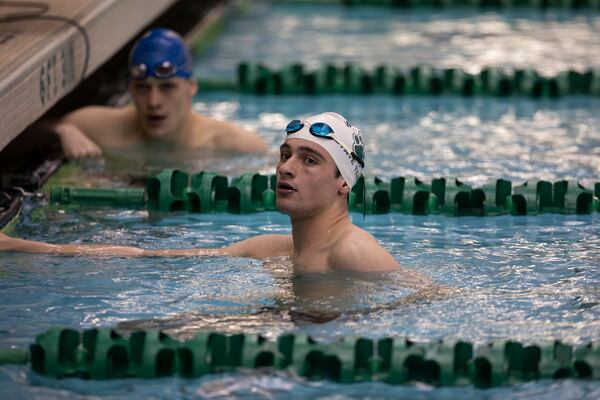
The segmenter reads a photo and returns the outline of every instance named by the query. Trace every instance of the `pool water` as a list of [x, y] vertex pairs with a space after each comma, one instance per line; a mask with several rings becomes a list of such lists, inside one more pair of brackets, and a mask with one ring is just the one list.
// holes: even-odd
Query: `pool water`
[[[530, 344], [557, 339], [576, 345], [600, 338], [598, 318], [600, 310], [600, 227], [597, 215], [571, 216], [548, 214], [535, 217], [504, 216], [492, 218], [390, 215], [366, 216], [352, 214], [354, 222], [373, 233], [404, 267], [430, 275], [435, 281], [460, 290], [447, 298], [406, 302], [401, 300], [412, 292], [404, 287], [400, 275], [367, 278], [337, 274], [295, 277], [286, 265], [276, 261], [265, 265], [257, 260], [219, 258], [141, 259], [91, 257], [80, 258], [14, 254], [3, 255], [0, 288], [2, 294], [0, 347], [26, 347], [37, 334], [53, 326], [88, 328], [99, 326], [117, 326], [126, 331], [138, 328], [161, 327], [184, 340], [200, 329], [264, 334], [271, 339], [285, 332], [303, 332], [325, 341], [351, 334], [374, 338], [397, 335], [425, 342], [453, 336], [479, 344], [506, 337]], [[357, 389], [378, 398], [432, 394], [441, 398], [492, 396], [503, 397], [561, 393], [561, 398], [582, 398], [573, 393], [598, 393], [599, 383], [582, 381], [537, 382], [483, 392], [468, 387], [432, 391], [429, 387], [402, 388], [379, 384], [361, 385], [340, 385], [330, 382], [307, 382], [285, 375], [232, 374], [216, 375], [190, 381], [170, 378], [154, 381], [82, 382], [76, 379], [55, 381], [37, 376], [25, 367], [0, 367], [0, 380], [6, 390], [19, 396], [64, 397], [109, 394], [117, 398], [148, 395], [185, 398], [200, 393], [255, 398], [255, 389], [275, 398], [301, 393], [311, 396], [337, 392], [343, 397], [355, 397]], [[116, 243], [154, 248], [217, 247], [261, 233], [290, 232], [287, 217], [275, 212], [243, 216], [220, 214], [149, 215], [144, 211], [44, 208], [44, 217], [28, 211], [18, 227], [17, 234], [33, 239], [75, 243]], [[315, 316], [328, 315], [324, 323], [315, 323]]]
[[[397, 97], [381, 95], [365, 96], [307, 96], [265, 97], [215, 92], [198, 94], [193, 109], [220, 119], [234, 121], [264, 137], [271, 150], [263, 156], [220, 157], [190, 150], [168, 155], [164, 152], [109, 151], [105, 162], [89, 161], [84, 163], [85, 172], [106, 187], [112, 183], [99, 175], [109, 172], [117, 177], [122, 176], [147, 176], [156, 174], [166, 167], [177, 168], [191, 172], [210, 170], [229, 176], [236, 176], [250, 170], [272, 175], [278, 157], [278, 150], [283, 138], [283, 129], [289, 121], [325, 111], [336, 111], [361, 128], [367, 152], [365, 174], [374, 175], [386, 180], [399, 176], [416, 176], [427, 181], [440, 176], [455, 176], [470, 184], [482, 185], [492, 179], [505, 178], [518, 184], [528, 180], [549, 180], [574, 179], [591, 188], [600, 175], [600, 115], [600, 98], [569, 97], [559, 100], [508, 99], [488, 97], [472, 99], [452, 96], [435, 97], [423, 96]], [[75, 186], [80, 176], [72, 181]]]
[[[503, 99], [490, 97], [471, 99], [450, 96], [436, 97], [421, 96], [397, 97], [380, 95], [366, 96], [304, 96], [262, 97], [213, 93], [199, 94], [195, 109], [223, 119], [233, 119], [263, 135], [274, 150], [281, 144], [284, 126], [292, 119], [304, 117], [328, 110], [340, 113], [353, 124], [359, 126], [363, 134], [367, 152], [365, 174], [374, 175], [386, 180], [399, 176], [413, 175], [428, 180], [436, 176], [457, 176], [472, 184], [480, 185], [491, 179], [504, 178], [514, 181], [576, 179], [589, 186], [598, 180], [600, 169], [600, 115], [600, 98], [571, 97], [560, 100]], [[240, 167], [228, 161], [203, 165], [232, 173]], [[255, 164], [256, 170], [272, 173], [275, 158], [265, 160], [265, 165]]]
[[312, 68], [328, 62], [340, 63], [353, 62], [369, 68], [382, 64], [406, 68], [421, 64], [428, 64], [440, 68], [462, 68], [471, 73], [477, 73], [484, 67], [534, 68], [545, 75], [553, 75], [568, 69], [583, 70], [600, 65], [600, 14], [584, 10], [507, 8], [501, 11], [481, 10], [474, 7], [441, 9], [416, 7], [412, 9], [387, 7], [345, 7], [334, 5], [271, 4], [258, 1], [252, 7], [234, 14], [217, 43], [197, 58], [196, 75], [204, 79], [235, 77], [237, 63], [244, 61], [260, 61], [275, 68], [298, 61]]
[[[373, 234], [405, 268], [425, 273], [436, 282], [459, 289], [445, 298], [404, 301], [411, 293], [398, 274], [372, 277], [338, 274], [295, 277], [282, 259], [264, 263], [244, 258], [206, 257], [172, 259], [79, 257], [52, 257], [44, 255], [0, 254], [0, 348], [28, 346], [37, 334], [57, 325], [82, 329], [100, 326], [117, 326], [123, 330], [158, 326], [183, 339], [199, 329], [216, 329], [228, 332], [262, 333], [271, 339], [285, 332], [307, 333], [326, 342], [350, 334], [376, 338], [399, 334], [421, 342], [453, 337], [478, 343], [508, 338], [532, 344], [557, 339], [576, 346], [600, 339], [600, 215], [560, 215], [477, 217], [416, 216], [396, 214], [366, 216], [352, 214], [353, 221]], [[168, 166], [190, 171], [211, 170], [232, 176], [248, 170], [272, 174], [287, 121], [327, 110], [339, 112], [363, 130], [367, 151], [367, 174], [384, 178], [414, 175], [426, 180], [440, 176], [456, 176], [475, 186], [500, 177], [514, 181], [576, 179], [589, 186], [600, 180], [600, 99], [572, 97], [556, 100], [439, 97], [331, 96], [261, 97], [200, 91], [193, 108], [212, 117], [232, 120], [260, 133], [269, 143], [270, 154], [226, 159], [188, 151], [170, 159], [152, 152], [123, 155], [110, 151], [104, 161], [81, 163], [92, 183], [123, 185], [133, 176], [145, 176]], [[273, 62], [329, 60], [341, 40], [354, 43], [351, 55], [346, 49], [335, 59], [412, 65], [419, 60], [441, 65], [490, 65], [481, 50], [470, 48], [482, 39], [505, 61], [507, 49], [521, 54], [521, 61], [535, 66], [561, 69], [598, 65], [597, 15], [566, 12], [475, 13], [471, 11], [404, 11], [375, 8], [272, 6], [260, 4], [246, 14], [233, 17], [223, 35], [197, 64], [202, 75], [233, 74], [237, 60], [267, 58]], [[47, 379], [19, 366], [0, 366], [0, 397], [7, 398], [361, 398], [559, 398], [563, 399], [600, 398], [599, 381], [539, 381], [488, 390], [465, 388], [435, 388], [425, 385], [398, 387], [377, 383], [342, 385], [331, 382], [311, 382], [283, 373], [243, 372], [208, 376], [192, 380], [170, 378], [148, 381], [135, 379], [104, 382]], [[49, 206], [42, 201], [30, 198], [14, 234], [18, 236], [57, 243], [113, 243], [151, 248], [219, 247], [261, 233], [290, 233], [288, 218], [274, 211], [250, 215], [215, 214], [161, 214], [127, 210]], [[305, 38], [293, 52], [274, 32]], [[512, 44], [528, 39], [536, 51], [519, 52]], [[405, 30], [421, 38], [414, 43], [399, 34]], [[381, 50], [397, 42], [394, 52]], [[255, 46], [268, 36], [269, 45]], [[431, 48], [421, 37], [431, 37]]]

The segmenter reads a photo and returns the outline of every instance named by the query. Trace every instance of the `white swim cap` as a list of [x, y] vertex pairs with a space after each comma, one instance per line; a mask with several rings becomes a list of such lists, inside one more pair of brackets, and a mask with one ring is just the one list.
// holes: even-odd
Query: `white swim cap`
[[[351, 125], [345, 118], [338, 114], [333, 112], [328, 112], [309, 117], [301, 121], [296, 120], [291, 122], [286, 130], [288, 133], [288, 138], [294, 138], [307, 140], [315, 143], [321, 146], [330, 154], [333, 159], [346, 183], [352, 188], [362, 173], [363, 166], [355, 158], [364, 161], [365, 154], [365, 150], [360, 131], [357, 127]], [[329, 134], [328, 137], [320, 137], [310, 132], [310, 128], [314, 125], [318, 126], [319, 123], [327, 124], [333, 130], [333, 134]], [[297, 122], [294, 127], [293, 122]], [[294, 130], [297, 126], [298, 130]]]

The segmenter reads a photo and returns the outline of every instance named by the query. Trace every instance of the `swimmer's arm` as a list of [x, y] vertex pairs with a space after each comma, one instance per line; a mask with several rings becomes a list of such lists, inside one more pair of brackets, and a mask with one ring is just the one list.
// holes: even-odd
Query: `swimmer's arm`
[[0, 251], [5, 251], [46, 254], [55, 255], [88, 255], [111, 256], [139, 256], [143, 255], [144, 250], [139, 248], [126, 246], [95, 244], [84, 245], [72, 244], [53, 244], [16, 238], [10, 237], [0, 232]]
[[67, 158], [75, 159], [102, 156], [102, 151], [103, 146], [122, 147], [126, 138], [122, 137], [123, 132], [131, 130], [130, 126], [135, 118], [135, 111], [129, 107], [118, 108], [101, 106], [88, 106], [73, 111], [66, 115], [58, 122], [54, 124], [53, 130], [60, 139], [63, 150]]
[[55, 125], [53, 129], [56, 135], [59, 137], [64, 155], [69, 159], [79, 159], [91, 157], [98, 157], [102, 155], [102, 151], [98, 145], [94, 141], [87, 137], [85, 133], [75, 125], [67, 122], [60, 122]]
[[263, 259], [275, 257], [291, 257], [293, 254], [293, 243], [291, 235], [279, 234], [269, 234], [256, 236], [250, 238], [220, 249], [223, 255], [242, 257], [248, 257], [258, 259]]
[[100, 107], [92, 106], [78, 109], [71, 112], [54, 124], [53, 129], [54, 133], [59, 137], [65, 156], [70, 159], [78, 159], [90, 157], [97, 157], [102, 155], [102, 151], [99, 145], [98, 137], [99, 127], [106, 127], [106, 123], [111, 120], [105, 116], [106, 112], [106, 107]]
[[104, 244], [53, 244], [10, 237], [0, 232], [0, 251], [6, 251], [71, 256], [87, 255], [98, 256], [108, 256], [171, 257], [221, 256], [251, 257], [260, 259], [285, 255], [289, 255], [291, 247], [291, 237], [287, 235], [264, 235], [251, 238], [220, 249], [165, 249], [147, 250], [135, 247]]
[[136, 247], [105, 244], [53, 244], [16, 238], [8, 236], [0, 232], [0, 251], [33, 253], [68, 256], [86, 256], [84, 255], [113, 257], [126, 256], [142, 256], [155, 257], [178, 256], [191, 256], [218, 255], [221, 249], [202, 249], [180, 250], [175, 249], [169, 250], [146, 250]]
[[289, 256], [293, 250], [291, 235], [284, 235], [272, 234], [270, 235], [261, 235], [250, 238], [219, 249], [202, 248], [198, 249], [168, 249], [142, 250], [140, 256], [153, 257], [185, 257], [208, 256], [219, 256], [246, 257], [258, 259], [262, 259], [281, 256]]

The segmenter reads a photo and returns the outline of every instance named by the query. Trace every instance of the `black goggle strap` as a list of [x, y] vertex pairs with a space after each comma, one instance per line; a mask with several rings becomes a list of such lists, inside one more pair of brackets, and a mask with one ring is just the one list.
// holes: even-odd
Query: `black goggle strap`
[[364, 168], [364, 162], [358, 156], [355, 152], [351, 150], [351, 148], [339, 139], [332, 131], [332, 133], [327, 135], [316, 135], [319, 137], [328, 138], [332, 139], [346, 151], [361, 167], [362, 168]]
[[360, 168], [364, 168], [364, 161], [361, 160], [358, 156], [357, 154], [352, 151], [350, 154], [355, 161], [362, 167]]
[[332, 139], [346, 151], [361, 167], [362, 168], [364, 168], [364, 161], [358, 157], [358, 156], [351, 148], [338, 138], [332, 130], [331, 134], [328, 134], [324, 136], [318, 135], [320, 137], [327, 137]]
[[366, 184], [364, 176], [361, 174], [362, 179], [363, 177], [363, 220], [366, 220]]

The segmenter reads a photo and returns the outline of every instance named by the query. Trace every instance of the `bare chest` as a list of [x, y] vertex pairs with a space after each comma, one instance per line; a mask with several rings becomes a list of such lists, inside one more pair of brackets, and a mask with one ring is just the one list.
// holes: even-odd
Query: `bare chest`
[[293, 258], [294, 268], [297, 272], [313, 273], [317, 273], [330, 271], [331, 267], [329, 258], [329, 252], [324, 250], [316, 251], [306, 252], [298, 254]]

